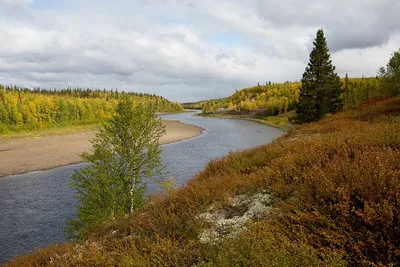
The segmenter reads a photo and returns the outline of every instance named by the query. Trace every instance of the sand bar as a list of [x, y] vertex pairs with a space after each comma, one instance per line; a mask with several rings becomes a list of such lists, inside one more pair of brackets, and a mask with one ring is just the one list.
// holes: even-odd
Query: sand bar
[[[94, 135], [93, 131], [75, 133], [60, 135], [45, 136], [37, 138], [26, 138], [0, 141], [0, 177], [40, 170], [45, 170], [82, 162], [79, 156], [80, 153], [90, 150], [91, 146], [89, 141]], [[166, 134], [161, 138], [160, 143], [165, 144], [179, 141], [197, 136], [201, 134], [203, 129], [194, 125], [186, 124], [176, 121], [162, 121], [166, 128]]]

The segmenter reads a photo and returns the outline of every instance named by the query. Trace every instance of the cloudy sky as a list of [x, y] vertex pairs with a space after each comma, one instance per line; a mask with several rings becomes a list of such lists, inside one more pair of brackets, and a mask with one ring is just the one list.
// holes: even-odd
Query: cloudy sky
[[31, 87], [61, 88], [65, 86], [99, 88], [118, 88], [122, 90], [156, 93], [175, 101], [190, 101], [227, 96], [236, 90], [267, 81], [279, 82], [300, 80], [308, 58], [317, 29], [324, 28], [337, 72], [343, 77], [347, 72], [350, 77], [374, 76], [378, 68], [387, 62], [392, 52], [400, 48], [400, 0], [227, 0], [33, 0], [0, 0], [0, 84], [14, 84]]

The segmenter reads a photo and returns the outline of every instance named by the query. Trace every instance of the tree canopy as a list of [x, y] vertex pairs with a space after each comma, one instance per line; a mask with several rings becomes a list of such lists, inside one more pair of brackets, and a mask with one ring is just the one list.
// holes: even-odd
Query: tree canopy
[[159, 140], [165, 131], [160, 119], [155, 114], [154, 109], [141, 105], [134, 106], [132, 99], [125, 95], [117, 105], [115, 114], [109, 119], [104, 124], [91, 142], [93, 146], [92, 153], [83, 153], [82, 158], [91, 164], [85, 168], [77, 171], [72, 175], [71, 185], [76, 191], [76, 195], [78, 211], [76, 220], [70, 220], [67, 230], [72, 236], [80, 236], [84, 230], [94, 226], [106, 220], [111, 220], [132, 213], [145, 202], [146, 185], [143, 178], [151, 179], [162, 173], [161, 151]]
[[48, 128], [63, 125], [77, 125], [98, 123], [112, 115], [120, 99], [125, 95], [129, 95], [135, 105], [141, 104], [154, 107], [159, 112], [182, 111], [182, 105], [169, 101], [163, 97], [149, 94], [117, 92], [119, 90], [108, 90], [72, 89], [70, 88], [58, 90], [30, 89], [13, 86], [9, 86], [5, 87], [0, 84], [0, 134], [7, 132], [17, 132], [23, 130], [28, 130]]
[[386, 69], [385, 67], [381, 67], [378, 73], [383, 79], [383, 85], [388, 95], [396, 96], [400, 96], [400, 48], [399, 50], [394, 52], [386, 66]]

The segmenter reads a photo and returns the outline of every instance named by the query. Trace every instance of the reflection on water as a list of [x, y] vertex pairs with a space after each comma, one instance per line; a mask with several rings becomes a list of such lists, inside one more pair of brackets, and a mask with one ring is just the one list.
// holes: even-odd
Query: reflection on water
[[[75, 169], [83, 168], [86, 164], [78, 164], [45, 171], [33, 172], [25, 174], [12, 176], [0, 179], [0, 263], [5, 262], [14, 255], [21, 254], [36, 248], [44, 247], [56, 242], [63, 242], [65, 237], [62, 231], [65, 225], [65, 219], [73, 217], [75, 213], [75, 203], [73, 197], [73, 190], [68, 186], [69, 178]], [[171, 120], [177, 120], [196, 125], [206, 129], [201, 136], [175, 143], [163, 146], [162, 158], [171, 176], [178, 185], [182, 185], [195, 174], [204, 168], [210, 159], [220, 157], [232, 151], [254, 147], [269, 142], [276, 137], [282, 134], [282, 131], [249, 121], [205, 118], [194, 116], [190, 113], [164, 115], [162, 119]], [[153, 193], [159, 188], [153, 183], [148, 183], [148, 193]]]

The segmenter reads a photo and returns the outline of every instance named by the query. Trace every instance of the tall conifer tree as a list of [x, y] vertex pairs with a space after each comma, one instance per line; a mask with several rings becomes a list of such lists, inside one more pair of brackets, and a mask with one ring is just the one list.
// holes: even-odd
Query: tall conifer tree
[[296, 107], [296, 114], [295, 121], [299, 123], [306, 123], [322, 119], [327, 113], [334, 113], [342, 109], [343, 105], [341, 95], [341, 90], [340, 77], [335, 72], [335, 68], [332, 63], [323, 29], [319, 29], [317, 33], [316, 37], [313, 43], [314, 47], [310, 55], [310, 60], [301, 80], [302, 84], [299, 101]]

